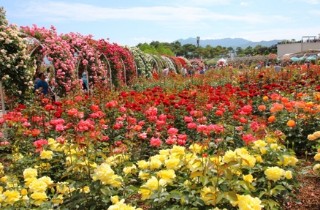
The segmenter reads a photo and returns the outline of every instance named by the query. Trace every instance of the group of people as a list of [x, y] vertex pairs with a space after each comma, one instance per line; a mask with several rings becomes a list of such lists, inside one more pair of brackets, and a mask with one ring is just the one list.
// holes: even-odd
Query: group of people
[[54, 86], [50, 86], [51, 82], [52, 82], [49, 75], [50, 74], [50, 70], [48, 67], [46, 74], [43, 72], [36, 72], [35, 76], [34, 85], [34, 92], [41, 97], [50, 97], [53, 99], [51, 100], [55, 100]]
[[[55, 100], [54, 85], [54, 81], [52, 81], [52, 77], [50, 75], [50, 68], [48, 68], [46, 73], [42, 72], [36, 72], [36, 73], [34, 77], [34, 92], [41, 97], [45, 97], [50, 98], [50, 96], [52, 100]], [[89, 90], [88, 79], [87, 73], [85, 70], [82, 74], [81, 81], [82, 79], [82, 87], [85, 92]]]

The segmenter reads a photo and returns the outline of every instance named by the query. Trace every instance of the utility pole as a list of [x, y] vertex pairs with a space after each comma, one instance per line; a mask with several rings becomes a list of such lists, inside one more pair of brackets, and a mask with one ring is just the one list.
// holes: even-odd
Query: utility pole
[[197, 36], [197, 47], [201, 46], [200, 45], [200, 36]]

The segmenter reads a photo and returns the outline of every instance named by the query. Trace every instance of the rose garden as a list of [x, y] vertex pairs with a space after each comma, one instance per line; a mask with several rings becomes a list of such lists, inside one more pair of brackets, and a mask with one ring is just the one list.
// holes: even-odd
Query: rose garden
[[[48, 29], [35, 26], [18, 28], [7, 24], [6, 19], [2, 17], [0, 29], [0, 71], [2, 110], [0, 121], [0, 209], [244, 209], [284, 209], [288, 200], [294, 200], [297, 191], [302, 184], [298, 182], [299, 168], [308, 160], [313, 162], [306, 173], [318, 177], [320, 173], [320, 118], [320, 65], [312, 65], [309, 69], [293, 68], [284, 68], [279, 72], [269, 69], [247, 69], [225, 68], [210, 70], [203, 74], [183, 75], [182, 69], [195, 65], [204, 65], [199, 59], [189, 60], [182, 57], [151, 55], [132, 47], [124, 47], [76, 33], [58, 35], [54, 27]], [[52, 83], [55, 87], [56, 100], [38, 96], [33, 90], [33, 76], [36, 71], [45, 71], [43, 64], [44, 58], [50, 63]], [[88, 73], [89, 91], [83, 91], [81, 77], [83, 72]], [[162, 74], [163, 68], [171, 69], [168, 76]]]

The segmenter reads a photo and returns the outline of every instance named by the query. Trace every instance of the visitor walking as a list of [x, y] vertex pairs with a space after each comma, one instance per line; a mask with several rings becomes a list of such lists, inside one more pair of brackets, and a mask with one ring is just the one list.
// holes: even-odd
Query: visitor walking
[[35, 88], [36, 93], [41, 94], [39, 95], [46, 96], [48, 94], [49, 90], [49, 86], [45, 79], [47, 78], [45, 77], [44, 73], [39, 73], [39, 80], [36, 81]]
[[85, 70], [82, 74], [82, 79], [81, 77], [82, 81], [83, 90], [88, 91], [89, 87], [88, 89], [88, 80], [87, 73]]

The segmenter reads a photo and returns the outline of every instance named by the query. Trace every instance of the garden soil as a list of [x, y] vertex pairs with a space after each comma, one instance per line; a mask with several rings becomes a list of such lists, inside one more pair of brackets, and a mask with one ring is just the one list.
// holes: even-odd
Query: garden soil
[[300, 186], [296, 193], [295, 191], [296, 198], [293, 198], [284, 202], [285, 210], [320, 210], [320, 177], [314, 174], [312, 170], [313, 162], [311, 161], [307, 161], [299, 160], [302, 162], [298, 172], [298, 180], [300, 184]]

